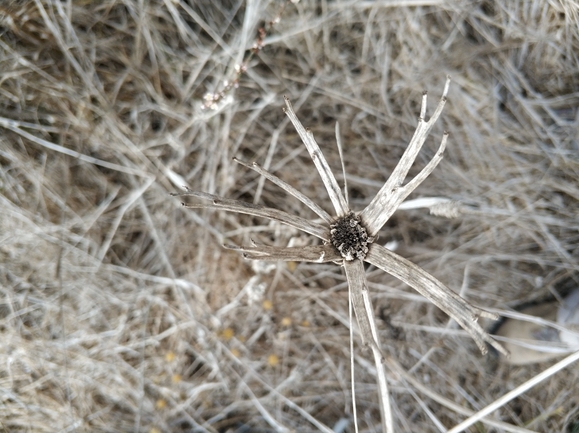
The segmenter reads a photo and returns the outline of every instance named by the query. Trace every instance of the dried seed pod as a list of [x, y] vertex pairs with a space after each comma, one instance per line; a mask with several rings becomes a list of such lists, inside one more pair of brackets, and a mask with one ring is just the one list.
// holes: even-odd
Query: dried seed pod
[[368, 252], [368, 246], [371, 242], [366, 229], [363, 225], [360, 217], [351, 212], [346, 215], [337, 219], [334, 223], [330, 225], [330, 241], [338, 250], [344, 259], [348, 261], [354, 260], [355, 258], [363, 260]]

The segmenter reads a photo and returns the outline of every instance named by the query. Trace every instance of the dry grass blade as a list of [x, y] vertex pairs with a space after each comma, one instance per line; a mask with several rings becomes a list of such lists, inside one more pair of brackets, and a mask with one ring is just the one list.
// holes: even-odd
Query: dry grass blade
[[313, 211], [325, 221], [329, 223], [333, 220], [330, 215], [312, 200], [298, 190], [261, 167], [256, 163], [248, 164], [239, 160], [234, 157], [234, 161], [244, 166], [253, 170], [263, 176], [282, 189], [299, 200]]
[[[407, 372], [403, 368], [396, 359], [387, 356], [386, 361], [387, 366], [405, 382], [413, 386], [419, 391], [436, 402], [452, 410], [457, 413], [468, 416], [473, 416], [475, 412], [460, 405], [444, 397], [420, 382]], [[536, 433], [535, 431], [520, 427], [515, 426], [507, 423], [486, 418], [480, 418], [480, 421], [485, 424], [496, 428], [506, 432], [519, 433]]]
[[564, 369], [568, 366], [578, 361], [579, 361], [579, 351], [568, 356], [562, 360], [511, 391], [507, 393], [488, 406], [474, 414], [464, 421], [448, 431], [448, 433], [460, 433], [483, 418], [504, 405], [511, 400], [519, 396], [544, 380]]
[[[21, 129], [21, 127], [31, 128], [25, 123], [17, 122], [0, 117], [0, 126], [6, 128], [15, 132], [21, 136], [50, 150], [64, 154], [78, 159], [87, 163], [128, 174], [133, 174], [138, 176], [152, 178], [152, 175], [140, 169], [124, 166], [100, 159], [69, 149], [36, 136], [26, 131]], [[52, 132], [50, 128], [38, 127], [35, 129], [43, 129], [47, 132]]]

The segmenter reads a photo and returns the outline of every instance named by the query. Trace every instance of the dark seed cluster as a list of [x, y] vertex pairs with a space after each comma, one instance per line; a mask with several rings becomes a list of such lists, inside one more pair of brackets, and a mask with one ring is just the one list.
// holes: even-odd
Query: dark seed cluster
[[348, 261], [356, 259], [364, 259], [368, 251], [368, 245], [371, 241], [369, 238], [366, 230], [361, 223], [360, 217], [351, 212], [350, 213], [337, 219], [334, 223], [330, 225], [330, 241], [338, 250], [344, 259]]

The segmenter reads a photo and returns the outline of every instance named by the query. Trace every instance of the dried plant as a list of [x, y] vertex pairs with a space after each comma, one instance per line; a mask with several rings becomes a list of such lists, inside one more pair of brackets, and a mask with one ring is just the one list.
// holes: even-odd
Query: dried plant
[[[326, 224], [317, 214], [256, 172], [233, 163], [231, 156], [260, 164], [336, 216], [306, 150], [293, 127], [280, 137], [290, 120], [281, 111], [284, 90], [303, 124], [310, 127], [344, 192], [338, 149], [323, 125], [331, 112], [342, 128], [351, 210], [362, 211], [382, 186], [403, 154], [417, 125], [422, 88], [430, 89], [426, 121], [437, 106], [445, 82], [441, 70], [454, 74], [446, 105], [404, 183], [411, 179], [435, 154], [445, 129], [450, 131], [443, 162], [398, 208], [373, 243], [401, 245], [394, 251], [427, 270], [470, 302], [520, 324], [537, 323], [561, 335], [560, 323], [520, 312], [517, 305], [564, 298], [579, 285], [579, 10], [577, 0], [469, 2], [447, 1], [302, 1], [295, 6], [287, 0], [161, 1], [0, 1], [0, 361], [2, 377], [1, 431], [47, 433], [58, 431], [101, 432], [355, 432], [351, 401], [357, 401], [359, 431], [381, 431], [371, 350], [355, 349], [356, 397], [347, 390], [348, 349], [357, 326], [353, 311], [349, 323], [346, 275], [335, 264], [245, 261], [239, 252], [222, 249], [217, 240], [238, 244], [297, 245], [294, 227], [229, 212], [181, 209], [180, 201], [202, 201], [192, 197], [168, 200], [168, 192], [184, 192], [180, 186], [273, 207]], [[405, 284], [370, 265], [365, 266], [386, 368], [395, 425], [400, 432], [579, 432], [579, 351], [564, 359], [511, 368], [500, 358], [482, 357], [467, 333], [445, 314]], [[204, 94], [224, 92], [225, 98], [201, 111]], [[528, 340], [495, 336], [499, 342], [529, 346]], [[459, 215], [455, 222], [427, 215], [427, 208], [443, 216]], [[323, 244], [317, 237], [304, 234], [308, 245]], [[280, 23], [267, 29], [285, 3]], [[225, 86], [234, 82], [245, 64], [237, 89]]]
[[[409, 285], [458, 322], [472, 337], [484, 355], [487, 351], [486, 342], [507, 356], [508, 352], [476, 323], [480, 316], [497, 320], [497, 315], [473, 306], [434, 277], [416, 265], [375, 242], [379, 231], [409, 194], [421, 184], [441, 161], [448, 135], [445, 131], [438, 150], [430, 162], [409, 183], [403, 183], [430, 131], [440, 115], [445, 105], [450, 82], [448, 76], [440, 103], [429, 121], [425, 121], [427, 93], [423, 93], [418, 125], [409, 145], [390, 177], [365, 209], [357, 213], [349, 208], [347, 195], [343, 194], [312, 132], [304, 127], [297, 117], [288, 98], [285, 96], [286, 113], [306, 147], [322, 179], [336, 213], [336, 217], [331, 216], [317, 204], [293, 187], [254, 163], [250, 165], [235, 159], [239, 163], [259, 173], [305, 204], [322, 219], [323, 223], [292, 215], [280, 210], [191, 190], [185, 186], [187, 192], [172, 195], [194, 197], [210, 201], [210, 203], [182, 203], [186, 208], [199, 209], [210, 208], [251, 215], [278, 221], [315, 236], [323, 241], [323, 245], [300, 247], [279, 247], [263, 245], [240, 246], [224, 245], [228, 249], [240, 251], [245, 258], [257, 260], [309, 262], [321, 263], [333, 262], [344, 267], [350, 291], [350, 299], [354, 309], [363, 343], [372, 349], [376, 363], [382, 403], [384, 431], [392, 431], [391, 416], [387, 399], [387, 387], [384, 372], [380, 365], [382, 356], [366, 279], [363, 262], [370, 263]], [[339, 133], [337, 128], [337, 139], [341, 154]]]
[[225, 99], [226, 95], [231, 91], [239, 86], [239, 81], [242, 75], [246, 73], [252, 58], [258, 54], [265, 46], [265, 37], [270, 33], [274, 26], [280, 22], [282, 15], [288, 3], [298, 4], [299, 0], [287, 0], [282, 3], [273, 19], [267, 22], [264, 26], [260, 26], [257, 31], [257, 36], [248, 54], [240, 64], [235, 63], [233, 77], [229, 80], [224, 81], [220, 90], [213, 92], [208, 92], [204, 95], [201, 107], [202, 110], [210, 109], [217, 110], [221, 101]]

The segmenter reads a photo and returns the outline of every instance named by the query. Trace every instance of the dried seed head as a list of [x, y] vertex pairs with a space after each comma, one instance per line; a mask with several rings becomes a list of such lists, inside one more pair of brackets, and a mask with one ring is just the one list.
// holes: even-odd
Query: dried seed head
[[367, 233], [366, 228], [362, 225], [360, 217], [351, 212], [346, 215], [337, 219], [334, 223], [330, 225], [330, 241], [338, 250], [344, 259], [348, 261], [356, 259], [364, 259], [368, 251], [368, 244], [372, 242]]

